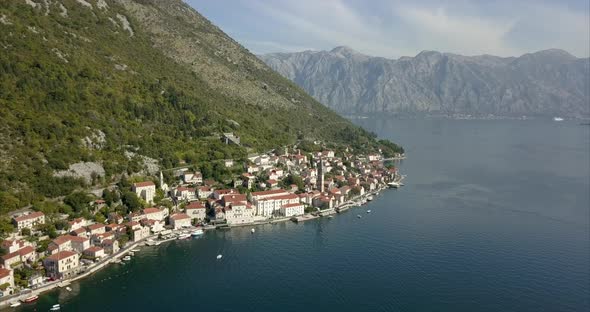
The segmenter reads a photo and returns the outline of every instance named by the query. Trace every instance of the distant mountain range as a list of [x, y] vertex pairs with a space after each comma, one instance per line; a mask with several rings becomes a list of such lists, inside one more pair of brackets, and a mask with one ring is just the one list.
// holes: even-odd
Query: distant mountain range
[[590, 59], [574, 57], [566, 51], [554, 49], [525, 54], [519, 57], [499, 57], [490, 55], [468, 56], [425, 50], [414, 57], [402, 57], [396, 60], [364, 55], [346, 47], [338, 47], [330, 51], [307, 51], [296, 53], [276, 53], [258, 56], [272, 68], [293, 81], [322, 103], [341, 113], [348, 114], [394, 113], [420, 113], [454, 115], [458, 114], [512, 116], [540, 116], [588, 117], [590, 113]]

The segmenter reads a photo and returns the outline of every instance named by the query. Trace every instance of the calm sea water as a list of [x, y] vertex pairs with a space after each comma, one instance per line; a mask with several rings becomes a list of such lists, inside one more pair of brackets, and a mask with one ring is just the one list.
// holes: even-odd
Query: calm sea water
[[[515, 121], [391, 120], [356, 120], [367, 129], [405, 145], [409, 158], [400, 163], [401, 170], [408, 175], [405, 188], [386, 191], [370, 204], [335, 217], [298, 224], [288, 223], [260, 226], [253, 235], [248, 227], [207, 233], [203, 238], [189, 241], [176, 241], [157, 247], [145, 247], [127, 266], [114, 265], [92, 277], [72, 285], [73, 291], [57, 290], [42, 297], [36, 305], [23, 307], [27, 311], [44, 311], [59, 301], [64, 311], [346, 311], [588, 311], [590, 307], [590, 127], [573, 122]], [[223, 260], [215, 260], [216, 254], [223, 254]]]

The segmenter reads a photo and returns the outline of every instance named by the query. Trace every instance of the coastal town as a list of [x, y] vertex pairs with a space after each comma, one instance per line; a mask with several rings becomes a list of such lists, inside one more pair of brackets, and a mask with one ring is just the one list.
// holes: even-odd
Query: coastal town
[[[198, 168], [188, 166], [169, 170], [173, 183], [166, 183], [162, 170], [158, 176], [122, 184], [113, 185], [103, 190], [103, 196], [84, 203], [91, 209], [84, 217], [60, 212], [49, 214], [31, 209], [21, 210], [12, 215], [13, 232], [1, 242], [0, 273], [0, 305], [18, 306], [23, 302], [34, 302], [40, 293], [58, 287], [66, 287], [72, 281], [87, 276], [111, 263], [122, 264], [143, 246], [158, 245], [165, 241], [199, 236], [209, 230], [287, 221], [300, 222], [337, 213], [369, 201], [382, 189], [402, 186], [402, 178], [392, 160], [404, 159], [403, 153], [386, 160], [380, 150], [370, 154], [353, 153], [349, 148], [337, 150], [323, 149], [313, 152], [306, 152], [296, 148], [285, 148], [251, 156], [241, 163], [230, 159], [222, 160], [223, 167], [238, 169], [242, 172], [230, 181], [219, 181], [205, 178]], [[111, 207], [122, 207], [122, 203], [133, 208], [126, 215]]]

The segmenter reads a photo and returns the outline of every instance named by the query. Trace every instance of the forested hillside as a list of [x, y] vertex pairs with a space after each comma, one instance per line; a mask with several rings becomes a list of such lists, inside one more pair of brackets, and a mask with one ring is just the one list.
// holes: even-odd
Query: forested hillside
[[[340, 117], [314, 100], [294, 84], [277, 74], [187, 5], [180, 1], [28, 0], [0, 2], [0, 152], [0, 214], [46, 198], [68, 195], [75, 189], [114, 182], [123, 174], [146, 172], [146, 158], [163, 169], [185, 164], [197, 166], [203, 163], [227, 158], [242, 159], [249, 153], [268, 149], [302, 140], [322, 140], [331, 144], [348, 143], [358, 148], [396, 150], [397, 146], [388, 142], [377, 142], [373, 136]], [[89, 181], [66, 173], [73, 163], [99, 167]], [[241, 137], [241, 146], [222, 144], [219, 138], [223, 132], [232, 132]]]

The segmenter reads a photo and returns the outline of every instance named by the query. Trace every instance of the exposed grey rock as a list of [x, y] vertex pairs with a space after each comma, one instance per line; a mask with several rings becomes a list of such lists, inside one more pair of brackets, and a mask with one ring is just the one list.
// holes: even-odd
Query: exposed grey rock
[[59, 177], [67, 177], [82, 178], [88, 183], [92, 182], [92, 177], [93, 173], [101, 177], [105, 177], [105, 171], [103, 167], [100, 163], [92, 162], [78, 162], [80, 163], [71, 164], [67, 170], [58, 171], [54, 173], [54, 176]]
[[366, 56], [346, 47], [338, 47], [330, 51], [308, 51], [297, 53], [276, 53], [259, 56], [272, 68], [299, 85], [321, 102], [339, 112], [350, 114], [377, 113], [428, 113], [519, 116], [524, 115], [539, 115], [579, 117], [590, 115], [590, 59], [577, 58], [562, 50], [553, 49], [523, 55], [519, 57], [500, 57], [488, 55], [474, 56], [465, 56], [426, 50], [413, 57], [403, 57], [396, 60]]

